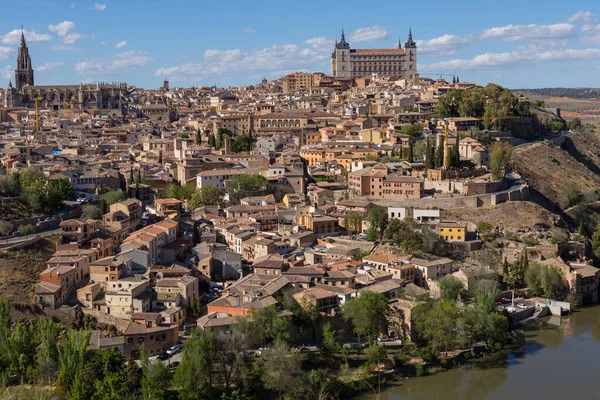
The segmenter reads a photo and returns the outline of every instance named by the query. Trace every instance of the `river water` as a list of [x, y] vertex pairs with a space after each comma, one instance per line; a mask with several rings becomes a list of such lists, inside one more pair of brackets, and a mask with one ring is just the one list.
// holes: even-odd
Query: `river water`
[[[388, 387], [380, 398], [384, 400], [417, 400], [442, 399], [479, 400], [483, 399], [570, 400], [600, 399], [600, 306], [583, 309], [568, 317], [542, 319], [546, 322], [535, 322], [525, 330], [526, 344], [521, 350], [500, 352], [447, 371], [428, 376], [403, 380], [392, 387]], [[374, 398], [373, 394], [366, 394], [362, 399]]]

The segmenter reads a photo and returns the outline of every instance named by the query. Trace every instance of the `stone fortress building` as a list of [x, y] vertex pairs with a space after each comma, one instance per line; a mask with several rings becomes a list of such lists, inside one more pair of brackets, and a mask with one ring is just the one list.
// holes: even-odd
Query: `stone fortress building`
[[25, 106], [32, 107], [36, 98], [42, 98], [41, 104], [45, 107], [68, 108], [117, 109], [123, 109], [127, 103], [127, 99], [134, 88], [128, 88], [127, 83], [105, 83], [70, 85], [58, 85], [40, 86], [34, 84], [34, 71], [25, 38], [22, 32], [20, 46], [18, 50], [15, 74], [15, 87], [10, 81], [4, 96], [4, 106], [9, 107]]
[[413, 40], [410, 28], [408, 38], [403, 49], [400, 40], [396, 48], [388, 49], [352, 49], [345, 38], [344, 32], [342, 29], [341, 40], [336, 42], [331, 61], [332, 76], [336, 77], [355, 78], [368, 77], [375, 73], [380, 77], [391, 77], [415, 81], [417, 77], [417, 45]]

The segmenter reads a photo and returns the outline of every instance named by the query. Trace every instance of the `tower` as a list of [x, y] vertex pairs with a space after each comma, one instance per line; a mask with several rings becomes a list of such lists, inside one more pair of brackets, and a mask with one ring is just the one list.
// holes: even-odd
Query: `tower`
[[17, 90], [20, 91], [23, 86], [27, 85], [34, 86], [34, 72], [32, 67], [31, 60], [28, 49], [25, 39], [23, 30], [22, 29], [21, 41], [20, 46], [18, 50], [17, 61], [15, 72], [15, 85]]
[[169, 82], [166, 78], [163, 83], [163, 90], [168, 91], [169, 89]]
[[408, 38], [405, 44], [405, 52], [406, 56], [405, 61], [405, 79], [409, 79], [414, 80], [417, 78], [417, 45], [413, 40], [411, 28], [409, 28]]
[[347, 41], [346, 43], [344, 31], [342, 28], [341, 38], [339, 42], [336, 41], [334, 51], [332, 54], [332, 76], [337, 77], [351, 77], [352, 75], [350, 55], [350, 45]]

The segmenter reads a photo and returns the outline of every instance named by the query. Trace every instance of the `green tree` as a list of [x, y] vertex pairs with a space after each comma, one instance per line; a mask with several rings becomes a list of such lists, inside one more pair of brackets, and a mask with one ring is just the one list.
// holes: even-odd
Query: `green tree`
[[35, 228], [29, 225], [21, 225], [18, 227], [18, 231], [21, 236], [25, 236], [28, 237], [28, 235], [35, 233]]
[[561, 195], [559, 199], [559, 205], [563, 208], [568, 208], [573, 206], [580, 202], [582, 198], [582, 194], [579, 188], [575, 182], [569, 181], [563, 183], [561, 189]]
[[196, 144], [200, 145], [201, 143], [202, 145], [202, 137], [200, 128], [198, 128], [196, 134]]
[[217, 146], [216, 143], [215, 135], [210, 133], [208, 141], [210, 147], [214, 149], [216, 149]]
[[446, 275], [438, 280], [438, 282], [441, 294], [441, 298], [444, 300], [455, 300], [459, 297], [463, 290], [463, 286], [461, 282], [452, 275]]
[[345, 320], [351, 320], [355, 333], [359, 336], [366, 336], [370, 344], [378, 334], [386, 332], [387, 326], [387, 316], [389, 312], [389, 305], [387, 299], [381, 294], [366, 290], [361, 292], [359, 296], [347, 302], [342, 308], [342, 315]]
[[54, 189], [61, 200], [61, 201], [66, 199], [70, 197], [74, 194], [74, 191], [71, 185], [71, 183], [69, 179], [60, 179], [56, 181], [55, 180], [55, 185]]
[[176, 370], [174, 378], [174, 383], [179, 387], [179, 399], [186, 400], [199, 399], [203, 398], [203, 394], [212, 389], [214, 375], [216, 371], [215, 340], [214, 334], [208, 330], [194, 329], [190, 338], [186, 340], [185, 346], [183, 348], [181, 363]]
[[481, 118], [485, 111], [485, 96], [483, 88], [474, 88], [464, 91], [458, 109], [460, 116], [465, 117], [472, 117]]
[[224, 203], [224, 195], [220, 189], [214, 186], [205, 185], [200, 189], [196, 190], [191, 197], [189, 204], [190, 208], [195, 209], [204, 206], [212, 206], [217, 205], [221, 207]]
[[442, 301], [440, 302], [425, 303], [415, 307], [411, 315], [415, 323], [415, 330], [417, 334], [418, 343], [423, 346], [429, 347], [438, 352], [451, 350], [458, 342], [458, 337], [456, 327], [456, 322], [459, 317], [458, 311], [451, 301]]
[[383, 240], [386, 227], [388, 223], [388, 216], [386, 208], [379, 206], [375, 206], [377, 207], [372, 208], [367, 215], [367, 219], [372, 227], [374, 227], [377, 237], [381, 240]]
[[47, 318], [36, 321], [36, 328], [40, 343], [37, 349], [36, 356], [37, 374], [39, 379], [47, 383], [53, 382], [56, 380], [57, 376], [56, 372], [58, 368], [58, 353], [57, 344], [61, 330], [61, 327], [51, 319]]
[[82, 213], [86, 218], [91, 219], [97, 220], [101, 218], [101, 216], [102, 216], [100, 207], [97, 206], [92, 204], [87, 204], [89, 205], [84, 205], [82, 208]]
[[433, 169], [434, 167], [434, 157], [432, 156], [433, 152], [432, 149], [432, 145], [430, 141], [430, 137], [428, 136], [426, 140], [426, 148], [425, 167], [428, 169]]
[[258, 196], [265, 195], [267, 191], [267, 182], [266, 178], [258, 174], [253, 175], [245, 174], [237, 174], [231, 176], [227, 182], [227, 191], [231, 201], [238, 201], [242, 198], [250, 196]]
[[443, 137], [440, 137], [439, 144], [436, 149], [435, 155], [434, 158], [434, 164], [435, 168], [440, 168], [444, 166], [444, 153], [445, 141]]
[[373, 367], [377, 366], [387, 360], [388, 356], [386, 348], [377, 344], [371, 344], [367, 349], [365, 355], [368, 365]]
[[88, 348], [91, 335], [91, 331], [87, 330], [80, 330], [68, 329], [65, 336], [57, 344], [59, 367], [59, 371], [66, 380], [66, 388], [68, 388], [71, 382], [79, 377], [84, 365], [85, 356]]
[[289, 346], [283, 341], [277, 340], [272, 348], [265, 350], [263, 355], [264, 365], [264, 371], [263, 380], [265, 388], [276, 391], [281, 399], [284, 394], [289, 394], [295, 388], [298, 383], [298, 379], [301, 373], [301, 359], [298, 353], [290, 352]]
[[104, 375], [103, 379], [95, 381], [95, 391], [92, 397], [92, 400], [123, 400], [130, 392], [124, 377], [119, 373], [110, 372]]
[[331, 323], [327, 322], [323, 327], [322, 333], [323, 351], [326, 355], [335, 355], [339, 353], [342, 349], [341, 341], [343, 334], [343, 330], [337, 330], [333, 329]]
[[[282, 317], [274, 304], [260, 309], [254, 309], [250, 311], [251, 322], [246, 318], [242, 318], [237, 325], [237, 329], [246, 334], [250, 340], [255, 340], [264, 345], [278, 339], [282, 341], [289, 341], [289, 331], [290, 327], [289, 322], [286, 317]], [[243, 322], [249, 322], [246, 326]]]
[[159, 360], [154, 361], [156, 362], [149, 362], [146, 357], [146, 361], [142, 365], [141, 389], [142, 395], [144, 400], [161, 400], [167, 398], [168, 389], [170, 386], [171, 376], [165, 365]]
[[461, 103], [462, 97], [462, 91], [458, 90], [453, 90], [439, 97], [438, 102], [436, 106], [436, 111], [440, 118], [455, 117], [460, 116], [459, 108]]
[[577, 117], [571, 120], [567, 123], [567, 127], [571, 130], [576, 131], [582, 130], [583, 126], [582, 122], [580, 118]]
[[234, 385], [239, 386], [242, 382], [246, 371], [247, 357], [247, 342], [243, 334], [239, 332], [233, 332], [230, 334], [217, 336], [216, 341], [215, 354], [218, 364], [218, 373], [221, 379], [224, 383], [226, 392], [229, 392]]
[[100, 202], [100, 212], [101, 216], [103, 216], [109, 212], [109, 207], [105, 199], [101, 199]]
[[254, 146], [255, 142], [254, 137], [249, 134], [247, 135], [239, 135], [233, 139], [232, 144], [232, 151], [236, 153], [241, 152], [248, 152], [252, 150]]
[[479, 233], [483, 235], [486, 235], [490, 233], [492, 229], [493, 228], [491, 224], [485, 221], [482, 221], [478, 223], [476, 228]]
[[4, 220], [0, 220], [0, 235], [2, 236], [6, 236], [9, 232], [13, 230], [13, 224], [9, 222]]
[[362, 231], [363, 214], [357, 212], [353, 212], [345, 216], [343, 223], [345, 228], [351, 233], [357, 233]]
[[125, 199], [125, 196], [122, 191], [116, 189], [112, 189], [110, 190], [104, 194], [104, 201], [105, 199], [107, 205], [109, 206], [113, 204], [117, 203]]
[[498, 180], [502, 178], [504, 170], [506, 169], [510, 161], [512, 154], [512, 146], [507, 142], [496, 142], [489, 147], [490, 161], [490, 168], [492, 175], [495, 180]]
[[423, 127], [422, 125], [418, 124], [412, 124], [408, 125], [404, 125], [400, 130], [401, 133], [412, 137], [417, 137], [422, 135]]
[[406, 160], [410, 163], [412, 163], [414, 159], [413, 148], [413, 143], [410, 139], [406, 155]]
[[592, 236], [591, 241], [592, 248], [593, 252], [596, 257], [600, 258], [600, 223], [596, 228], [596, 229]]
[[36, 350], [40, 343], [38, 333], [34, 323], [18, 323], [5, 343], [4, 349], [8, 362], [8, 373], [12, 375], [16, 375], [22, 380], [26, 382], [31, 382], [35, 372], [35, 362]]
[[380, 158], [379, 157], [377, 154], [368, 154], [365, 158], [366, 161], [371, 161], [375, 162], [379, 161]]

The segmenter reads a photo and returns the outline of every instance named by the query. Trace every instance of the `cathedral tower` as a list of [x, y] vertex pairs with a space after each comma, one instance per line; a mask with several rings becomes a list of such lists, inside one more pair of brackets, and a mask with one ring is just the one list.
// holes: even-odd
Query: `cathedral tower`
[[337, 77], [351, 77], [352, 75], [350, 53], [350, 45], [347, 41], [346, 43], [344, 31], [342, 28], [341, 38], [340, 42], [336, 42], [334, 50], [332, 54], [332, 76]]
[[31, 57], [30, 59], [28, 48], [25, 41], [24, 32], [22, 31], [20, 48], [18, 50], [17, 63], [15, 73], [15, 80], [16, 88], [19, 92], [23, 86], [27, 85], [34, 86], [34, 73], [31, 62]]

